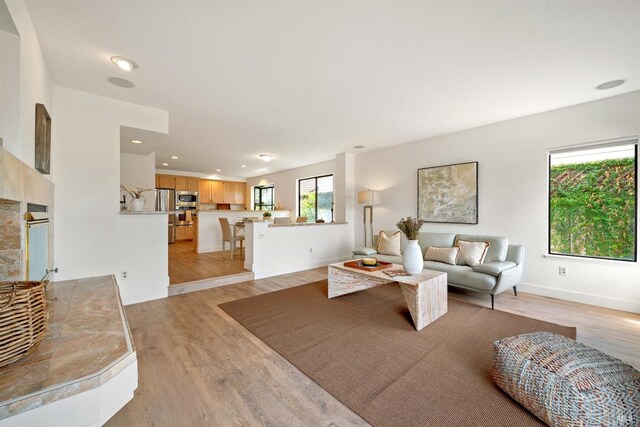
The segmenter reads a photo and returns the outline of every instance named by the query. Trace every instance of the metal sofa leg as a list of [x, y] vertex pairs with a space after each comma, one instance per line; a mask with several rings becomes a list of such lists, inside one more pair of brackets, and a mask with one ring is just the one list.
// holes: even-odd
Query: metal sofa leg
[[513, 286], [513, 291], [515, 296], [519, 295], [517, 293], [517, 287], [515, 286]]
[[494, 310], [494, 296], [495, 295], [491, 294], [491, 309]]

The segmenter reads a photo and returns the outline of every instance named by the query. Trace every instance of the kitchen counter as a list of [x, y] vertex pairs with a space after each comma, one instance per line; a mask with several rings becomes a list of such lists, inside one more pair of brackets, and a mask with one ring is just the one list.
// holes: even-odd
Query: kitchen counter
[[310, 223], [302, 223], [280, 224], [270, 224], [269, 227], [295, 227], [314, 226], [335, 225], [343, 225], [348, 223], [346, 222], [332, 222], [318, 223], [314, 223], [308, 222]]
[[120, 211], [119, 213], [122, 215], [154, 215], [171, 214], [175, 214], [183, 212], [184, 211]]

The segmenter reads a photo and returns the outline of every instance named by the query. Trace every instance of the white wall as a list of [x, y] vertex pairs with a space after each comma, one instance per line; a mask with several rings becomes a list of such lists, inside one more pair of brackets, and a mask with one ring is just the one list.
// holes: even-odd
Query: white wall
[[[393, 228], [400, 217], [417, 214], [417, 168], [473, 161], [479, 161], [479, 225], [441, 224], [424, 224], [422, 231], [434, 231], [502, 235], [507, 236], [510, 242], [525, 245], [526, 259], [523, 291], [626, 310], [640, 312], [640, 266], [636, 263], [627, 263], [545, 258], [547, 243], [547, 151], [552, 148], [624, 136], [640, 134], [640, 91], [628, 94], [455, 133], [356, 155], [356, 192], [367, 188], [382, 190], [383, 204], [374, 207], [374, 231]], [[361, 245], [363, 240], [361, 227], [356, 227], [356, 245]], [[569, 277], [558, 276], [559, 265], [568, 267]]]
[[[33, 167], [34, 163], [35, 111], [35, 104], [40, 103], [44, 104], [52, 118], [52, 130], [57, 126], [57, 120], [52, 104], [52, 82], [43, 52], [24, 0], [5, 0], [5, 1], [20, 35], [20, 147], [12, 147], [9, 151], [25, 163]], [[52, 135], [52, 147], [57, 143]], [[56, 165], [52, 162], [51, 168], [54, 169]]]
[[[16, 157], [20, 158], [20, 44], [19, 35], [4, 31], [4, 28], [0, 28], [0, 131], [0, 136], [3, 140], [3, 147]], [[0, 2], [0, 13], [3, 13], [2, 8], [4, 4]]]
[[[147, 155], [138, 155], [126, 153], [120, 153], [120, 183], [129, 187], [150, 188], [155, 188], [155, 151]], [[154, 211], [155, 207], [155, 192], [144, 192], [143, 197], [145, 201], [145, 205], [144, 210]], [[121, 194], [127, 194], [127, 204], [130, 205], [131, 197], [125, 192], [121, 190]]]
[[[119, 214], [120, 154], [120, 125], [166, 133], [168, 130], [168, 112], [102, 97], [54, 85], [53, 95], [56, 117], [52, 130], [52, 164], [57, 165], [52, 171], [52, 178], [55, 185], [55, 251], [59, 272], [54, 279], [63, 280], [113, 274], [117, 276], [124, 304], [166, 296], [168, 283], [167, 232], [167, 215], [127, 216]], [[128, 271], [129, 279], [120, 280], [120, 271]]]
[[275, 202], [281, 205], [282, 209], [291, 210], [294, 216], [297, 216], [297, 182], [299, 179], [335, 173], [336, 161], [332, 160], [310, 165], [291, 169], [275, 173], [247, 179], [247, 207], [252, 208], [254, 207], [249, 205], [252, 201], [252, 187], [258, 185], [274, 184], [275, 188]]
[[266, 222], [246, 223], [246, 254], [244, 266], [253, 272], [256, 279], [310, 269], [349, 259], [352, 251], [352, 227], [348, 224], [331, 224], [282, 227], [270, 227]]

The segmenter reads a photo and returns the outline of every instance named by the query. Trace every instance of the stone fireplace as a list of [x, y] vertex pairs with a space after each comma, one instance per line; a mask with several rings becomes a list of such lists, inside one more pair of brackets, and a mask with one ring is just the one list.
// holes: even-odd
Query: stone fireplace
[[[27, 274], [27, 221], [26, 216], [28, 203], [35, 204], [47, 207], [49, 211], [49, 220], [52, 220], [53, 194], [53, 184], [42, 174], [21, 161], [3, 148], [0, 143], [0, 281], [26, 280]], [[48, 251], [49, 269], [52, 265], [53, 255], [52, 249], [53, 235], [53, 227], [49, 226]], [[29, 278], [36, 280], [40, 278]]]

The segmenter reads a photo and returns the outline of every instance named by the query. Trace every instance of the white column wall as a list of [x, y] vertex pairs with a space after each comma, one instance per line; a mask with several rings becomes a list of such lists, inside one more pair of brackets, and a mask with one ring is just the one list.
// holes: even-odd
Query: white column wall
[[[167, 296], [168, 278], [167, 237], [167, 215], [125, 216], [119, 214], [120, 156], [120, 125], [168, 133], [168, 112], [115, 100], [54, 85], [54, 103], [57, 115], [53, 126], [52, 163], [52, 178], [55, 185], [55, 240], [56, 266], [60, 269], [55, 280], [66, 280], [111, 274], [116, 275], [125, 304]], [[121, 271], [127, 271], [129, 277], [125, 280], [121, 279]]]

